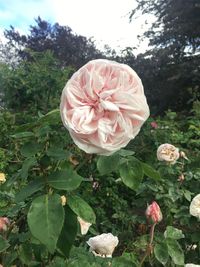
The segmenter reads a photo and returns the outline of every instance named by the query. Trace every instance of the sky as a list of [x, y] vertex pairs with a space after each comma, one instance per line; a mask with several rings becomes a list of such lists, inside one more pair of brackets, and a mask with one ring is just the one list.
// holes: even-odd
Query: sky
[[6, 29], [9, 29], [10, 25], [14, 26], [20, 33], [28, 33], [29, 26], [35, 24], [34, 19], [39, 16], [43, 19], [51, 23], [57, 22], [61, 25], [69, 26], [73, 31], [75, 33], [85, 36], [89, 38], [92, 37], [97, 47], [101, 49], [106, 44], [118, 52], [126, 47], [137, 47], [137, 53], [145, 51], [148, 47], [148, 40], [147, 40], [140, 44], [137, 36], [141, 34], [149, 27], [146, 23], [147, 21], [150, 25], [154, 19], [153, 16], [141, 16], [129, 23], [129, 12], [137, 6], [136, 1], [134, 0], [0, 0], [0, 37], [3, 42], [2, 32]]

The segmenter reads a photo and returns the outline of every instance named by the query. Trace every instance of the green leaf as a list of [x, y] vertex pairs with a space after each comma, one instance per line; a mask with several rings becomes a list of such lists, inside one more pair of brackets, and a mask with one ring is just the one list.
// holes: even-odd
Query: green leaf
[[70, 168], [67, 169], [63, 170], [62, 170], [51, 174], [48, 178], [48, 184], [54, 188], [62, 190], [67, 190], [69, 191], [74, 190], [79, 187], [79, 186], [83, 180], [83, 178]]
[[19, 249], [19, 257], [23, 264], [29, 265], [32, 260], [32, 249], [29, 243], [25, 243], [21, 245]]
[[120, 175], [124, 184], [130, 188], [134, 190], [137, 190], [143, 178], [143, 171], [141, 163], [136, 159], [130, 159], [132, 160], [127, 161], [121, 165], [119, 169]]
[[44, 182], [38, 178], [37, 179], [32, 181], [18, 192], [15, 197], [15, 201], [17, 202], [21, 202], [23, 201], [36, 192], [40, 191], [44, 186]]
[[177, 241], [173, 239], [167, 239], [167, 244], [168, 252], [172, 259], [175, 264], [180, 265], [184, 265], [184, 255], [183, 251], [181, 247]]
[[154, 253], [157, 260], [164, 265], [167, 263], [169, 257], [167, 245], [164, 243], [157, 243], [154, 248]]
[[21, 154], [25, 157], [31, 157], [33, 156], [40, 151], [41, 147], [41, 145], [35, 142], [28, 142], [24, 144], [20, 150]]
[[27, 158], [23, 163], [22, 168], [19, 173], [19, 177], [23, 179], [26, 179], [28, 177], [28, 173], [29, 169], [37, 164], [36, 158], [34, 157], [30, 157], [32, 158]]
[[120, 162], [120, 157], [119, 155], [115, 153], [116, 154], [114, 154], [110, 156], [100, 156], [98, 159], [97, 164], [97, 168], [100, 174], [103, 175], [108, 174], [114, 171], [118, 168], [119, 160]]
[[64, 224], [62, 229], [61, 234], [59, 238], [57, 246], [62, 253], [67, 257], [69, 257], [69, 254], [76, 237], [77, 233], [77, 228], [78, 230], [77, 223], [77, 216], [66, 204], [65, 209], [65, 219]]
[[39, 240], [40, 242], [46, 246], [50, 253], [54, 253], [58, 239], [61, 232], [64, 220], [64, 210], [61, 204], [60, 196], [56, 194], [53, 195], [45, 195], [37, 197], [32, 203], [28, 213], [28, 224], [31, 232], [33, 236]]
[[38, 119], [38, 123], [43, 125], [46, 124], [58, 124], [56, 123], [61, 122], [60, 114], [60, 110], [59, 109], [55, 109], [51, 111], [46, 114], [40, 118]]
[[191, 200], [192, 192], [188, 191], [189, 190], [184, 190], [183, 193], [185, 198], [190, 202]]
[[17, 133], [13, 135], [10, 136], [17, 139], [32, 137], [34, 136], [34, 133], [32, 132], [19, 132], [21, 133]]
[[112, 265], [110, 266], [117, 267], [136, 267], [137, 265], [136, 266], [135, 262], [129, 260], [122, 256], [121, 257], [117, 257], [113, 258]]
[[156, 181], [161, 179], [160, 173], [153, 168], [149, 165], [145, 163], [142, 163], [142, 166], [144, 174], [150, 178], [155, 179], [153, 180], [157, 180]]
[[183, 238], [184, 238], [184, 233], [183, 235], [182, 230], [180, 230], [172, 226], [167, 226], [167, 228], [165, 232], [164, 233], [165, 238], [178, 239], [176, 240]]
[[3, 252], [4, 251], [10, 246], [7, 240], [3, 239], [3, 238], [4, 237], [0, 236], [0, 252]]
[[130, 150], [123, 149], [119, 149], [121, 150], [117, 151], [117, 155], [118, 154], [123, 157], [131, 156], [135, 154], [135, 152]]
[[67, 201], [67, 203], [69, 206], [73, 211], [76, 214], [81, 218], [86, 221], [91, 223], [95, 223], [96, 219], [95, 213], [94, 212], [90, 206], [81, 198], [78, 196], [74, 196], [70, 195], [72, 196], [68, 196]]
[[46, 267], [66, 267], [69, 265], [67, 264], [66, 266], [66, 262], [63, 258], [59, 257], [55, 257], [54, 259], [53, 257], [53, 260], [51, 264]]
[[65, 160], [69, 158], [70, 154], [69, 152], [64, 150], [60, 148], [52, 147], [53, 148], [49, 148], [47, 151], [47, 154], [48, 156], [53, 158], [57, 160]]

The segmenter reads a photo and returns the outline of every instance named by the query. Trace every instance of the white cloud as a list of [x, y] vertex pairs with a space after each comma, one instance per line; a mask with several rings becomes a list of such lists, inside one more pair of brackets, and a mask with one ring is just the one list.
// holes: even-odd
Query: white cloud
[[[83, 0], [75, 0], [71, 1], [61, 0], [53, 1], [55, 0], [49, 0], [51, 6], [53, 7], [55, 19], [62, 25], [69, 25], [75, 32], [79, 33], [88, 37], [94, 37], [100, 45], [107, 44], [116, 49], [119, 50], [119, 45], [123, 48], [127, 46], [137, 46], [139, 43], [137, 36], [143, 32], [147, 27], [144, 20], [148, 19], [151, 24], [153, 16], [151, 16], [138, 18], [138, 19], [131, 23], [129, 23], [129, 19], [128, 14], [132, 9], [136, 7], [136, 2], [132, 0], [119, 1], [113, 0]], [[146, 42], [140, 47], [140, 51], [145, 50], [148, 42]]]
[[[127, 46], [136, 46], [139, 44], [137, 35], [142, 33], [147, 27], [144, 20], [148, 19], [151, 24], [153, 16], [141, 17], [131, 23], [129, 23], [128, 13], [134, 8], [136, 7], [136, 2], [132, 0], [116, 1], [118, 0], [17, 0], [19, 1], [11, 0], [7, 0], [4, 4], [4, 12], [0, 5], [0, 21], [9, 21], [8, 25], [11, 24], [25, 31], [27, 31], [29, 25], [34, 23], [33, 19], [39, 16], [43, 19], [71, 27], [74, 32], [78, 34], [81, 34], [87, 37], [93, 37], [100, 48], [105, 44], [107, 44], [119, 51], [119, 47], [124, 48]], [[146, 49], [148, 42], [144, 43], [139, 47], [140, 52]]]

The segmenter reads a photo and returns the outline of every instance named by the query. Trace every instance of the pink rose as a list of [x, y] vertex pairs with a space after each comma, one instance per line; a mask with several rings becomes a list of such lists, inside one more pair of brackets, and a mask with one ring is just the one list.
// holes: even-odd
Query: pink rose
[[147, 218], [152, 220], [153, 223], [157, 223], [161, 221], [162, 219], [162, 213], [158, 204], [154, 201], [153, 203], [152, 201], [152, 204], [148, 206], [146, 211], [145, 213]]
[[149, 109], [144, 92], [142, 82], [136, 73], [129, 66], [112, 61], [101, 59], [97, 59], [89, 62], [77, 71], [67, 83], [63, 90], [60, 108], [62, 120], [64, 125], [68, 130], [73, 140], [79, 148], [88, 153], [94, 153], [104, 155], [110, 155], [121, 148], [126, 146], [139, 132], [141, 127], [149, 115]]
[[150, 123], [151, 127], [155, 129], [159, 128], [158, 127], [158, 126], [157, 122], [154, 121]]

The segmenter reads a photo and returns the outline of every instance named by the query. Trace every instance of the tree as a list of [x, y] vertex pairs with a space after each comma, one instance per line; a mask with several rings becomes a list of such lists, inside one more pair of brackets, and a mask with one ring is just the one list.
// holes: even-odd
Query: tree
[[53, 24], [53, 25], [39, 17], [35, 20], [36, 22], [36, 26], [30, 26], [30, 34], [27, 35], [21, 34], [13, 27], [5, 31], [5, 36], [8, 40], [10, 45], [16, 49], [19, 55], [22, 59], [29, 58], [29, 54], [26, 49], [37, 52], [42, 52], [50, 50], [59, 61], [62, 66], [71, 66], [77, 69], [88, 61], [96, 58], [103, 57], [103, 54], [98, 50], [96, 48], [92, 40], [80, 35], [73, 33], [71, 28], [67, 26], [62, 26], [57, 23]]
[[155, 45], [162, 48], [171, 47], [171, 52], [174, 56], [177, 52], [179, 56], [181, 53], [190, 51], [194, 53], [198, 51], [200, 47], [200, 5], [199, 0], [153, 0], [136, 0], [138, 4], [137, 8], [131, 12], [131, 19], [137, 11], [141, 10], [142, 14], [149, 13], [156, 15], [156, 20], [153, 24], [150, 30], [144, 34], [150, 39], [150, 45]]
[[73, 69], [69, 67], [67, 68], [60, 68], [58, 60], [56, 60], [51, 51], [42, 52], [34, 52], [28, 51], [31, 61], [23, 60], [16, 68], [12, 69], [5, 65], [0, 68], [1, 88], [2, 96], [4, 105], [8, 108], [17, 111], [29, 110], [29, 112], [41, 111], [46, 112], [53, 108], [57, 108], [59, 104], [60, 96], [63, 88], [69, 77], [72, 73]]
[[[142, 55], [139, 55], [136, 60], [133, 57], [130, 65], [136, 69], [140, 75], [146, 88], [147, 95], [150, 105], [154, 107], [154, 112], [158, 113], [162, 112], [168, 108], [175, 110], [185, 110], [190, 109], [193, 101], [200, 98], [199, 87], [200, 80], [199, 69], [199, 60], [200, 56], [198, 52], [200, 48], [200, 30], [198, 26], [200, 23], [200, 6], [197, 0], [155, 0], [137, 0], [138, 4], [137, 8], [131, 12], [130, 18], [133, 19], [136, 12], [149, 13], [156, 15], [156, 20], [149, 31], [145, 32], [144, 37], [149, 38], [149, 42], [152, 47], [152, 49]], [[123, 60], [131, 62], [130, 57]]]

